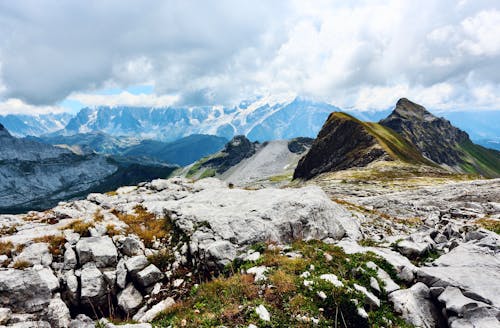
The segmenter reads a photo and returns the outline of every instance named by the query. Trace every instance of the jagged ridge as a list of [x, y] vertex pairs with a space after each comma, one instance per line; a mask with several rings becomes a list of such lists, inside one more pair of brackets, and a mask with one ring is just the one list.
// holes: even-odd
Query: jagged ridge
[[394, 110], [386, 119], [380, 121], [380, 124], [395, 131], [408, 140], [412, 142], [419, 151], [427, 158], [438, 164], [448, 166], [458, 171], [483, 175], [487, 177], [496, 177], [500, 176], [500, 152], [494, 150], [490, 150], [472, 143], [467, 133], [455, 127], [447, 120], [443, 118], [438, 118], [429, 112], [422, 106], [412, 102], [405, 98], [403, 98], [398, 101]]

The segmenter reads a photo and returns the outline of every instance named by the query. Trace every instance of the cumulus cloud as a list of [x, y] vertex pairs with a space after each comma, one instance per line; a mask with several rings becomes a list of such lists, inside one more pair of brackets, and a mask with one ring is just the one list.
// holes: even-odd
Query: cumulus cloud
[[[137, 104], [147, 106], [158, 104], [231, 104], [257, 95], [291, 92], [346, 107], [365, 109], [388, 108], [401, 96], [410, 97], [428, 107], [445, 109], [498, 108], [497, 96], [500, 85], [500, 4], [495, 0], [425, 0], [416, 2], [408, 0], [366, 1], [317, 0], [269, 1], [222, 0], [213, 2], [191, 0], [179, 1], [66, 1], [46, 0], [42, 6], [36, 0], [0, 1], [0, 95], [5, 99], [21, 99], [22, 103], [40, 106], [51, 106], [69, 97], [87, 104]], [[118, 95], [94, 95], [96, 91], [111, 86], [123, 89], [138, 84], [154, 85], [154, 95], [134, 95], [124, 92]]]
[[11, 98], [0, 102], [0, 115], [15, 114], [24, 114], [35, 115], [53, 113], [60, 113], [66, 111], [66, 109], [62, 107], [58, 106], [37, 106], [26, 103], [18, 99]]

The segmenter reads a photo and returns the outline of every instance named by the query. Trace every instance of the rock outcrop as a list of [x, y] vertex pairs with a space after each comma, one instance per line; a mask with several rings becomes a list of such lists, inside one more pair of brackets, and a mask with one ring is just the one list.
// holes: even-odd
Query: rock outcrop
[[439, 164], [453, 168], [457, 170], [472, 173], [479, 173], [491, 177], [500, 177], [500, 152], [487, 149], [472, 143], [467, 133], [455, 127], [447, 120], [443, 118], [439, 118], [430, 113], [422, 106], [412, 102], [405, 98], [403, 98], [398, 101], [394, 110], [387, 118], [380, 121], [380, 124], [393, 130], [414, 144], [425, 157]]
[[243, 160], [243, 159], [251, 157], [256, 151], [258, 144], [257, 142], [252, 142], [242, 135], [235, 136], [235, 137], [225, 145], [224, 149], [216, 156], [203, 163], [202, 166], [215, 168], [216, 172], [220, 174], [223, 173]]
[[[150, 321], [162, 311], [175, 304], [172, 298], [184, 284], [184, 279], [179, 279], [179, 272], [214, 272], [222, 270], [225, 265], [245, 254], [249, 247], [260, 242], [288, 243], [298, 239], [319, 239], [332, 242], [347, 236], [354, 239], [359, 238], [359, 228], [347, 210], [329, 200], [320, 188], [246, 190], [230, 188], [218, 179], [206, 179], [193, 183], [183, 179], [158, 180], [135, 187], [123, 187], [114, 194], [92, 194], [85, 200], [61, 204], [47, 212], [32, 212], [27, 216], [0, 216], [0, 224], [16, 224], [13, 232], [0, 238], [0, 243], [11, 243], [17, 250], [6, 256], [5, 269], [0, 269], [0, 306], [8, 309], [13, 316], [28, 316], [42, 325], [57, 327], [87, 325], [85, 317], [78, 316], [71, 319], [68, 313], [79, 314], [109, 313], [111, 303], [115, 310], [140, 322]], [[136, 234], [142, 215], [144, 220], [157, 221], [170, 237], [146, 239]], [[47, 242], [32, 243], [35, 238], [41, 238]], [[27, 268], [14, 269], [20, 263]], [[14, 319], [4, 319], [10, 326]]]

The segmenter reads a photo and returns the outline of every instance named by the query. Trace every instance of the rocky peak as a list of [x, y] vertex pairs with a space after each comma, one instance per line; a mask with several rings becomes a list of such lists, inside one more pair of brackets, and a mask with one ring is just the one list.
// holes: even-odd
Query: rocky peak
[[455, 150], [461, 144], [468, 141], [470, 142], [469, 137], [465, 132], [455, 127], [447, 120], [443, 118], [439, 118], [430, 113], [422, 106], [412, 102], [405, 98], [403, 98], [398, 101], [394, 110], [387, 118], [380, 121], [380, 124], [395, 131], [414, 144], [423, 155], [435, 162], [439, 164], [445, 164], [451, 166], [455, 166], [461, 161], [462, 155]]
[[428, 111], [422, 106], [411, 101], [406, 98], [402, 98], [397, 101], [396, 107], [389, 117], [396, 117], [409, 119], [428, 120], [432, 121], [438, 119]]
[[223, 173], [233, 166], [237, 164], [243, 160], [243, 159], [248, 158], [255, 154], [257, 148], [258, 142], [253, 143], [243, 135], [236, 136], [230, 141], [225, 145], [224, 149], [220, 152], [220, 156], [216, 156], [209, 160], [204, 163], [203, 166], [210, 167], [214, 167], [219, 174]]

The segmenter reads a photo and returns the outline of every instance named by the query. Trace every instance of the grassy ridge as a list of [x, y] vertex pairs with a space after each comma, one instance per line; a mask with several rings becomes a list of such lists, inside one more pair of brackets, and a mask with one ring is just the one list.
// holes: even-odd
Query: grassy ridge
[[464, 159], [464, 163], [460, 166], [463, 170], [469, 173], [478, 173], [485, 176], [490, 177], [500, 177], [500, 152], [493, 150], [480, 146], [468, 141], [460, 145], [460, 150], [465, 154]]
[[411, 143], [394, 131], [377, 123], [367, 122], [363, 122], [348, 114], [341, 112], [336, 112], [331, 115], [330, 119], [335, 119], [352, 120], [360, 125], [369, 133], [376, 138], [379, 144], [393, 159], [412, 164], [422, 164], [432, 166], [436, 166], [436, 164], [426, 159], [422, 155]]

